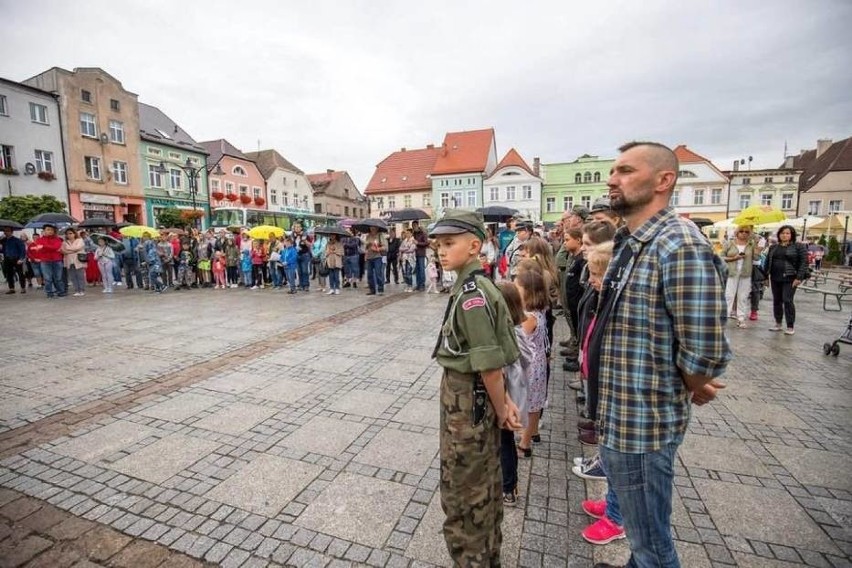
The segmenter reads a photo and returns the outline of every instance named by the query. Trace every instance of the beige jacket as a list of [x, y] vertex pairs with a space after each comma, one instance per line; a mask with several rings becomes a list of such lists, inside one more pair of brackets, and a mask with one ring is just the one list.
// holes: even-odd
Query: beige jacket
[[60, 251], [63, 253], [63, 261], [65, 268], [70, 268], [74, 267], [79, 268], [85, 268], [87, 263], [79, 261], [76, 254], [84, 252], [85, 247], [85, 243], [83, 239], [78, 237], [72, 241], [63, 240]]

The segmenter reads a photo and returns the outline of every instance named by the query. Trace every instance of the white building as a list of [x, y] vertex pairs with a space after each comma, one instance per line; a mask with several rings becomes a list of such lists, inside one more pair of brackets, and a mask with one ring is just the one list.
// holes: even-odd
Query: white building
[[735, 170], [724, 172], [730, 179], [729, 217], [736, 216], [741, 210], [753, 205], [771, 206], [786, 213], [788, 218], [797, 217], [799, 178], [803, 170], [775, 168], [773, 169], [747, 170]]
[[680, 165], [679, 177], [672, 196], [671, 203], [675, 208], [676, 212], [683, 217], [708, 219], [714, 222], [728, 218], [729, 181], [728, 177], [707, 159], [691, 151], [684, 145], [679, 145], [674, 150]]
[[315, 213], [315, 208], [312, 187], [304, 172], [291, 163], [274, 149], [269, 149], [255, 152], [244, 152], [245, 156], [256, 163], [266, 182], [268, 200], [267, 207], [270, 211], [278, 211]]
[[53, 94], [23, 84], [0, 78], [0, 197], [32, 195], [51, 195], [68, 206], [68, 189], [65, 170], [58, 99]]
[[518, 210], [520, 214], [536, 222], [541, 220], [541, 209], [542, 179], [527, 164], [516, 150], [512, 148], [507, 153], [494, 170], [484, 181], [483, 196], [483, 206], [499, 205]]

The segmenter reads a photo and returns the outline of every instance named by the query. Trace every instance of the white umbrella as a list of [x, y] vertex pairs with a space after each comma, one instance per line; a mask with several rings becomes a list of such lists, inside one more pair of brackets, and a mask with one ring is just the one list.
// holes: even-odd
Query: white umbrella
[[712, 227], [720, 229], [726, 229], [731, 228], [737, 226], [733, 222], [733, 218], [726, 219], [713, 223]]
[[816, 224], [821, 223], [824, 219], [823, 217], [809, 216], [805, 216], [768, 224], [761, 225], [761, 229], [772, 230], [776, 230], [782, 226], [789, 225], [798, 230], [801, 230], [805, 227], [811, 227]]

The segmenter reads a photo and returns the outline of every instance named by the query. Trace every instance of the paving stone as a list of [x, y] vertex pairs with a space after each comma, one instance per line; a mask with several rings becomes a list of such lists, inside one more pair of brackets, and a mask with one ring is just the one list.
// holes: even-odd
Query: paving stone
[[273, 408], [252, 404], [238, 402], [229, 405], [194, 423], [194, 427], [232, 435], [240, 435], [272, 416], [278, 411]]
[[169, 556], [169, 552], [166, 548], [144, 541], [137, 540], [131, 543], [110, 559], [110, 565], [116, 568], [154, 568], [158, 566]]
[[273, 382], [268, 386], [255, 393], [254, 397], [278, 402], [289, 403], [293, 403], [305, 396], [317, 392], [317, 386], [313, 384], [299, 381], [278, 379]]
[[73, 517], [66, 514], [65, 520], [53, 525], [45, 530], [45, 534], [57, 540], [67, 540], [74, 539], [95, 528], [97, 525], [90, 521]]
[[139, 411], [141, 415], [168, 421], [173, 422], [181, 422], [221, 402], [219, 398], [193, 393], [181, 393], [164, 401]]
[[771, 474], [761, 462], [760, 458], [753, 453], [745, 443], [739, 440], [723, 439], [710, 436], [701, 436], [691, 435], [686, 437], [678, 453], [686, 466], [703, 468], [710, 470], [769, 477]]
[[722, 403], [738, 417], [742, 421], [748, 423], [761, 424], [789, 428], [807, 428], [807, 424], [780, 405], [771, 403], [746, 401], [729, 399], [725, 398]]
[[437, 454], [438, 448], [438, 441], [436, 436], [406, 432], [389, 428], [385, 428], [377, 434], [355, 459], [359, 462], [379, 467], [421, 475], [425, 473]]
[[349, 447], [363, 432], [367, 426], [363, 424], [317, 416], [313, 418], [283, 440], [282, 444], [289, 448], [336, 457]]
[[352, 391], [337, 397], [338, 398], [327, 408], [331, 411], [363, 416], [378, 418], [396, 401], [398, 397], [394, 395], [377, 393], [365, 391]]
[[235, 372], [230, 372], [206, 380], [197, 384], [198, 388], [229, 394], [239, 394], [256, 387], [262, 386], [270, 381], [269, 377], [249, 373]]
[[160, 440], [109, 465], [111, 469], [155, 483], [160, 483], [182, 471], [205, 456], [213, 452], [219, 445], [218, 443], [198, 438], [176, 434], [172, 434]]
[[431, 501], [427, 510], [415, 532], [406, 550], [406, 556], [428, 563], [440, 566], [448, 566], [452, 564], [451, 559], [447, 551], [442, 530], [445, 517], [440, 505], [440, 496], [436, 493]]
[[29, 561], [48, 548], [52, 545], [51, 541], [35, 535], [30, 535], [11, 547], [7, 540], [0, 544], [0, 566], [12, 568], [19, 566]]
[[85, 534], [77, 540], [77, 545], [81, 550], [85, 550], [88, 558], [96, 562], [102, 562], [112, 557], [130, 543], [132, 539], [126, 535], [107, 527], [101, 526], [97, 526]]
[[53, 448], [54, 452], [88, 462], [94, 462], [113, 454], [157, 433], [157, 429], [126, 421], [120, 420], [96, 429], [86, 434], [71, 439]]
[[852, 492], [852, 476], [836, 474], [841, 471], [852, 471], [852, 457], [847, 453], [842, 453], [802, 448], [793, 448], [786, 446], [774, 444], [766, 445], [773, 455], [800, 483], [833, 488]]
[[223, 482], [205, 496], [264, 516], [274, 516], [322, 471], [323, 467], [275, 456], [264, 455], [257, 458], [239, 472]]
[[741, 568], [789, 568], [800, 567], [801, 563], [793, 563], [767, 558], [735, 552], [733, 556], [737, 566]]

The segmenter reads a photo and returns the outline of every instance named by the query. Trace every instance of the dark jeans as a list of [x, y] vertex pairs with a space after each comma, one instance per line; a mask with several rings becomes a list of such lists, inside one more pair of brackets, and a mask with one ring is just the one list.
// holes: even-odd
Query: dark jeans
[[264, 277], [264, 265], [256, 264], [252, 264], [252, 287], [263, 286], [265, 282]]
[[307, 254], [298, 255], [298, 261], [299, 285], [301, 289], [307, 291], [310, 285], [311, 256]]
[[515, 441], [514, 432], [507, 430], [501, 430], [501, 449], [502, 489], [503, 493], [512, 493], [516, 490], [518, 481], [518, 456]]
[[384, 286], [383, 261], [381, 256], [367, 260], [368, 285], [371, 293], [384, 293]]
[[782, 322], [782, 316], [786, 321], [787, 327], [793, 328], [795, 324], [795, 319], [796, 313], [793, 299], [796, 290], [792, 285], [792, 280], [770, 280], [773, 299], [773, 314], [776, 322], [780, 325]]
[[239, 282], [239, 276], [237, 266], [227, 266], [227, 279], [229, 285], [238, 284]]
[[16, 275], [22, 291], [26, 288], [26, 283], [24, 277], [24, 263], [19, 264], [18, 259], [9, 257], [3, 257], [3, 272], [10, 290], [14, 290]]
[[758, 312], [760, 300], [762, 299], [764, 287], [764, 280], [763, 275], [757, 267], [753, 267], [752, 272], [751, 283], [750, 306], [752, 312]]
[[66, 288], [63, 279], [63, 273], [64, 267], [62, 261], [47, 261], [41, 263], [41, 269], [44, 281], [45, 292], [49, 298], [55, 295], [66, 296]]
[[138, 264], [134, 261], [125, 259], [123, 264], [127, 288], [130, 289], [134, 287], [134, 275], [136, 284], [137, 288], [143, 288], [143, 276]]
[[426, 256], [417, 256], [415, 260], [415, 268], [416, 286], [416, 290], [425, 291], [426, 275], [425, 267], [426, 265]]
[[395, 258], [388, 257], [386, 266], [385, 271], [385, 281], [389, 284], [391, 273], [393, 273], [394, 284], [399, 284], [399, 262], [398, 258], [394, 257]]

